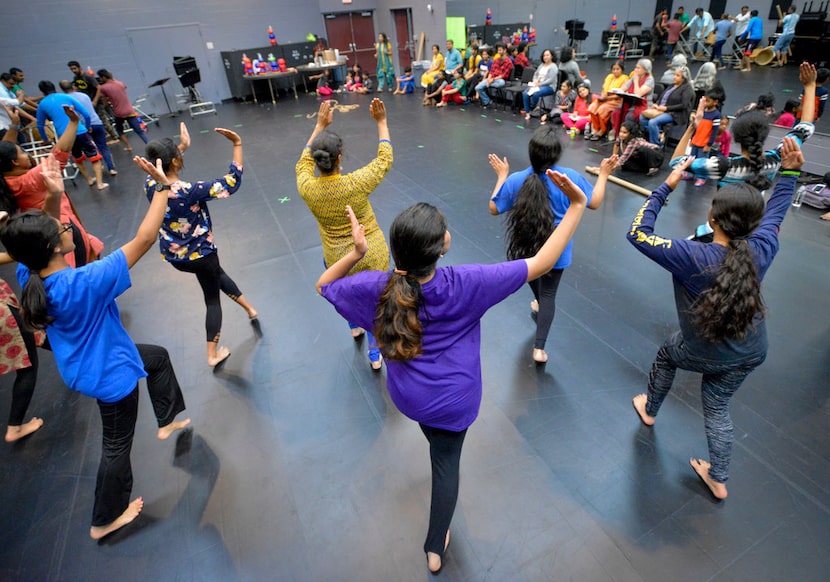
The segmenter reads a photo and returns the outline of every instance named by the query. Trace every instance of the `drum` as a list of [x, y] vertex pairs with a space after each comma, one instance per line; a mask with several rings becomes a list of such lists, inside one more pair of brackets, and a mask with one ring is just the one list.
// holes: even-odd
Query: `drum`
[[772, 46], [768, 46], [763, 48], [757, 48], [751, 53], [750, 59], [754, 60], [754, 63], [761, 66], [765, 66], [770, 64], [774, 58], [774, 50]]

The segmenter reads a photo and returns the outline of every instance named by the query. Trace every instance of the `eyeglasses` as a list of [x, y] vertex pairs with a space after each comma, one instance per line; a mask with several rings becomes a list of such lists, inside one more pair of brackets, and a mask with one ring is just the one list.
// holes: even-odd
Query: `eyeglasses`
[[58, 233], [60, 237], [64, 233], [72, 231], [73, 227], [72, 223], [61, 223], [61, 228]]

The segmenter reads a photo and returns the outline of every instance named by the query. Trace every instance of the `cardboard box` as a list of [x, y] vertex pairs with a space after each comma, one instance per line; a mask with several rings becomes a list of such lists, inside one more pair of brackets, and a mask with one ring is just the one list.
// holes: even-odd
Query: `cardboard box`
[[328, 50], [323, 51], [323, 58], [326, 63], [336, 63], [337, 61], [335, 53], [336, 52], [332, 49], [326, 49]]

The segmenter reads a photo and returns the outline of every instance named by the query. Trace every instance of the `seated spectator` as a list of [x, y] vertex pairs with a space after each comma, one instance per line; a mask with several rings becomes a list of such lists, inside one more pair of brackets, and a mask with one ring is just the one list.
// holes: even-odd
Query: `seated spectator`
[[453, 73], [457, 70], [461, 71], [463, 68], [463, 59], [460, 52], [454, 48], [454, 41], [449, 39], [446, 42], [446, 46], [447, 52], [445, 58], [445, 63], [444, 67], [448, 77], [452, 77]]
[[655, 100], [655, 104], [650, 110], [660, 110], [661, 114], [648, 118], [645, 113], [640, 115], [640, 122], [644, 131], [648, 133], [649, 142], [661, 146], [660, 133], [666, 124], [672, 123], [685, 128], [688, 122], [689, 116], [695, 105], [695, 95], [690, 82], [690, 73], [688, 68], [675, 70], [673, 84], [667, 87]]
[[596, 141], [605, 136], [608, 130], [608, 123], [612, 114], [622, 103], [622, 98], [610, 91], [620, 89], [625, 85], [629, 78], [623, 71], [622, 62], [616, 61], [611, 66], [611, 71], [606, 77], [602, 87], [602, 93], [589, 105], [589, 112], [591, 116], [591, 132], [590, 139]]
[[574, 52], [572, 48], [567, 46], [561, 49], [559, 66], [558, 64], [560, 73], [565, 73], [572, 87], [575, 87], [583, 81], [579, 65], [574, 59]]
[[535, 72], [532, 80], [528, 83], [528, 87], [523, 91], [522, 95], [524, 108], [525, 120], [529, 121], [531, 117], [531, 111], [536, 108], [541, 98], [547, 95], [553, 95], [556, 86], [558, 82], [558, 68], [554, 61], [554, 55], [550, 49], [545, 49], [542, 54], [542, 62]]
[[615, 129], [620, 127], [621, 123], [629, 119], [638, 122], [643, 111], [651, 106], [655, 85], [652, 73], [652, 62], [646, 58], [640, 58], [637, 63], [627, 82], [623, 85], [622, 90], [627, 93], [636, 95], [642, 98], [635, 103], [624, 99], [622, 105], [612, 113], [612, 124]]
[[[571, 112], [576, 98], [576, 93], [573, 89], [570, 81], [564, 80], [561, 84], [559, 89], [554, 96], [552, 107], [541, 117], [541, 124], [545, 124], [549, 119], [555, 122], [561, 122], [561, 114]], [[545, 108], [545, 100], [541, 100], [540, 104], [543, 109]]]
[[489, 74], [489, 70], [493, 62], [490, 53], [489, 49], [481, 49], [479, 58], [477, 64], [474, 68], [469, 68], [465, 75], [465, 80], [468, 88], [473, 89], [472, 91], [468, 91], [468, 97], [472, 100], [476, 100], [479, 98], [475, 93], [474, 88]]
[[777, 117], [774, 106], [775, 98], [772, 93], [760, 94], [756, 101], [757, 102], [752, 102], [739, 109], [734, 116], [738, 117], [743, 114], [756, 109], [764, 114], [771, 121]]
[[414, 78], [411, 67], [406, 67], [403, 74], [396, 79], [397, 86], [393, 94], [410, 94], [414, 92]]
[[506, 52], [506, 45], [502, 43], [496, 43], [497, 57], [490, 67], [487, 77], [474, 87], [482, 106], [486, 108], [490, 104], [492, 99], [488, 92], [490, 88], [499, 88], [504, 87], [511, 76], [513, 69], [513, 64]]
[[618, 163], [618, 168], [627, 171], [646, 174], [652, 176], [659, 172], [664, 160], [664, 154], [659, 146], [651, 143], [641, 137], [639, 123], [629, 119], [621, 125], [613, 151], [613, 155], [618, 155], [622, 151]]
[[592, 101], [592, 95], [589, 85], [583, 84], [577, 88], [577, 95], [570, 113], [565, 113], [561, 114], [561, 119], [565, 127], [569, 130], [575, 128], [577, 132], [584, 132], [590, 121], [590, 114], [588, 110], [589, 106]]
[[423, 101], [423, 105], [426, 106], [431, 105], [440, 101], [442, 97], [443, 90], [447, 85], [446, 75], [445, 71], [442, 70], [437, 72], [433, 81], [426, 89], [426, 92]]
[[796, 114], [800, 105], [799, 101], [789, 99], [785, 104], [783, 111], [779, 117], [774, 121], [774, 125], [790, 128], [794, 127], [796, 122]]
[[421, 86], [425, 88], [429, 86], [434, 81], [438, 71], [443, 71], [445, 68], [445, 60], [443, 55], [441, 54], [439, 45], [433, 43], [432, 48], [432, 59], [430, 68], [421, 76]]
[[718, 85], [722, 86], [717, 79], [717, 66], [712, 62], [706, 62], [699, 68], [698, 72], [693, 81], [696, 102], [698, 102], [700, 98], [704, 96], [707, 91]]
[[681, 53], [677, 53], [671, 60], [670, 66], [662, 76], [659, 82], [664, 85], [669, 85], [673, 84], [675, 71], [682, 68], [687, 67], [687, 58]]
[[522, 67], [529, 67], [530, 63], [529, 59], [527, 55], [528, 47], [528, 43], [524, 42], [521, 42], [516, 50], [516, 53], [513, 59], [514, 65], [518, 65]]
[[435, 107], [444, 107], [450, 102], [460, 105], [467, 102], [466, 93], [466, 84], [461, 69], [456, 69], [453, 74], [453, 82], [444, 86], [441, 95], [441, 101]]

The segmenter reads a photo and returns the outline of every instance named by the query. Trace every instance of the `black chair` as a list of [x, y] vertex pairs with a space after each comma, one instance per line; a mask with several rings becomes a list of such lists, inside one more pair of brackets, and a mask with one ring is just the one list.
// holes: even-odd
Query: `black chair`
[[[495, 105], [501, 104], [502, 110], [506, 111], [508, 102], [508, 88], [520, 80], [520, 77], [517, 77], [517, 68], [515, 65], [512, 70], [510, 78], [506, 81], [505, 86], [496, 88], [493, 93], [492, 97]], [[522, 67], [518, 68], [522, 70]]]
[[516, 112], [519, 108], [517, 105], [517, 100], [522, 92], [526, 89], [529, 82], [533, 80], [534, 75], [536, 71], [536, 67], [530, 66], [528, 67], [524, 67], [519, 81], [517, 81], [505, 86], [504, 91], [511, 104], [511, 111]]

